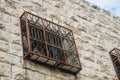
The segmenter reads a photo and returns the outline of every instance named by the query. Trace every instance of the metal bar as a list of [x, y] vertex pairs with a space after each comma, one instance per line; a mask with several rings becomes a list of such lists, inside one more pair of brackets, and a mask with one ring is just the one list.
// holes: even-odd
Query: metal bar
[[[45, 28], [43, 28], [44, 36], [45, 43], [46, 47], [47, 56], [49, 56], [48, 48], [46, 38]], [[42, 19], [42, 22], [44, 25], [43, 21]]]
[[[73, 67], [73, 71], [75, 67], [76, 69], [75, 71], [77, 72], [82, 69], [81, 67], [81, 65], [77, 49], [74, 38], [72, 30], [69, 29], [59, 25], [53, 22], [40, 17], [28, 12], [25, 12], [22, 16], [26, 15], [25, 16], [25, 20], [26, 26], [25, 24], [27, 35], [28, 47], [29, 51], [28, 49], [28, 54], [25, 56], [23, 57], [25, 58], [31, 54], [36, 55], [43, 58], [43, 61], [45, 57], [48, 60], [44, 63], [48, 64], [46, 63], [50, 60], [54, 61], [52, 63], [53, 65], [55, 60], [56, 64], [52, 66], [57, 66], [58, 64], [58, 63], [62, 65], [63, 63], [63, 66], [67, 66], [71, 67], [71, 70]], [[75, 59], [79, 61], [80, 62], [73, 63], [75, 62], [70, 63], [66, 62], [67, 58], [67, 57], [68, 56], [64, 55], [68, 53], [76, 55], [70, 60], [74, 60]], [[71, 51], [66, 49], [66, 50], [64, 49], [63, 40], [63, 39], [69, 44], [76, 46], [72, 48], [73, 51]], [[40, 54], [37, 53], [39, 52], [33, 52], [31, 49], [31, 44], [33, 40], [35, 44], [35, 47], [39, 48], [38, 49]], [[60, 35], [61, 29], [62, 27], [65, 32], [65, 36], [61, 34]], [[40, 26], [36, 24], [40, 19], [41, 21]], [[41, 45], [44, 46], [45, 49], [43, 49], [42, 50]], [[54, 50], [50, 51], [50, 49], [54, 49], [55, 47], [55, 53]], [[54, 57], [49, 57], [50, 54], [54, 55], [52, 56]], [[68, 45], [68, 49], [69, 48], [72, 46]], [[77, 52], [73, 53], [74, 49]], [[30, 22], [28, 21], [28, 17], [29, 19], [30, 17]], [[70, 37], [66, 37], [67, 36], [69, 35], [70, 33]], [[30, 34], [33, 35], [31, 38]], [[45, 53], [48, 55], [43, 55]], [[37, 56], [32, 56], [35, 57]], [[27, 16], [29, 15], [29, 17]], [[46, 27], [47, 25], [47, 29]], [[33, 31], [32, 29], [33, 27]], [[80, 66], [78, 66], [79, 64]], [[72, 38], [74, 39], [71, 39]]]
[[30, 39], [29, 41], [30, 38], [28, 25], [27, 14], [25, 11], [25, 16], [26, 28], [27, 36], [28, 48], [28, 54], [25, 56], [29, 55], [31, 50], [30, 49]]
[[[23, 37], [22, 33], [22, 23], [20, 19], [19, 23], [20, 21], [20, 28], [21, 30], [20, 30], [22, 43], [22, 51], [23, 49], [22, 53], [23, 51], [23, 58], [22, 56], [23, 60], [25, 55], [24, 52], [24, 48], [23, 47], [24, 47], [23, 43], [23, 39], [22, 35]], [[22, 17], [24, 14], [23, 12]], [[20, 18], [21, 18], [21, 17], [20, 16]]]

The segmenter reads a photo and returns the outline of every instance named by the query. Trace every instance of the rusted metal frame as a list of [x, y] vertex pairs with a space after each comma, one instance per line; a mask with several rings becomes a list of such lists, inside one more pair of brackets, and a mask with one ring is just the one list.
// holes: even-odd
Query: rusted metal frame
[[[59, 63], [64, 62], [60, 60], [59, 60], [49, 57], [50, 59], [55, 60], [57, 62], [54, 64], [54, 66], [59, 62]], [[56, 48], [61, 50], [64, 50], [63, 49], [48, 43], [47, 41], [46, 42], [48, 45]], [[50, 31], [48, 33], [51, 33], [54, 36], [55, 34], [56, 36], [61, 37], [59, 35], [57, 35], [55, 33], [52, 32], [52, 33]], [[60, 28], [57, 25], [58, 29]], [[44, 32], [46, 33], [47, 31]], [[50, 21], [49, 24], [50, 24]], [[59, 30], [58, 31], [59, 31]], [[48, 51], [49, 52], [49, 51]], [[49, 53], [50, 54], [50, 53]]]
[[[66, 62], [66, 58], [65, 53], [66, 55], [64, 48], [62, 39], [61, 34], [60, 35], [60, 39], [63, 50], [64, 54], [63, 52], [64, 55], [63, 56], [65, 61], [63, 62]], [[59, 25], [59, 29], [58, 27], [59, 31], [59, 34], [60, 32], [61, 27]]]
[[[44, 33], [44, 38], [45, 38], [45, 34]], [[44, 32], [46, 31], [44, 30], [43, 30]], [[47, 46], [45, 47], [47, 48]], [[64, 64], [66, 64], [65, 62]], [[68, 63], [67, 65], [69, 65]], [[78, 66], [77, 68], [79, 68]], [[60, 38], [61, 38], [61, 37], [60, 36]], [[45, 39], [45, 40], [46, 40], [47, 39]], [[47, 44], [47, 43], [46, 42], [46, 44]], [[47, 50], [47, 51], [48, 51], [49, 50]], [[48, 58], [49, 58], [49, 57], [48, 56]], [[55, 60], [56, 62], [56, 59]]]
[[50, 33], [61, 37], [72, 42], [74, 41], [72, 40], [70, 40], [70, 39], [63, 36], [59, 34], [56, 34], [48, 30], [45, 30], [45, 31]]
[[65, 51], [63, 49], [64, 49], [63, 46], [64, 48], [63, 44], [60, 32], [61, 27], [59, 26], [58, 25], [58, 29], [60, 36], [60, 40], [62, 48], [63, 52], [64, 61], [66, 62]]
[[[77, 58], [78, 58], [78, 55], [77, 54], [73, 54], [77, 56], [76, 57], [70, 60], [72, 61]], [[74, 65], [74, 62], [72, 62], [72, 65]], [[68, 55], [69, 56], [71, 53]], [[66, 54], [68, 54], [67, 52]], [[68, 63], [69, 63], [69, 62], [68, 61]], [[71, 64], [71, 63], [70, 62], [70, 64]]]
[[62, 50], [69, 53], [74, 54], [72, 51], [69, 51], [59, 47], [55, 46], [51, 44], [47, 43], [48, 45], [54, 47]]
[[[48, 61], [49, 59], [49, 55], [47, 43], [46, 39], [45, 26], [43, 25], [43, 31], [44, 35], [43, 33], [45, 43], [47, 55]], [[42, 25], [43, 23], [44, 25], [43, 21], [42, 19]], [[46, 62], [47, 64], [47, 61]]]
[[71, 32], [70, 30], [69, 34], [68, 32], [66, 36], [62, 36], [64, 37], [67, 37]]
[[76, 68], [81, 69], [81, 68], [73, 65], [66, 62], [61, 62], [64, 64], [63, 67], [65, 65]]
[[[114, 68], [116, 74], [118, 79], [119, 79], [119, 77], [116, 71], [116, 68], [112, 60], [112, 59], [111, 55], [110, 56], [111, 60], [113, 64]], [[111, 52], [115, 49], [113, 49], [108, 53], [110, 54], [112, 53]]]
[[34, 38], [30, 37], [30, 39], [31, 39], [38, 42], [45, 44], [46, 43], [40, 40], [38, 40]]
[[55, 23], [46, 19], [36, 15], [29, 12], [25, 11], [27, 13], [33, 15], [42, 19], [43, 20], [45, 20], [49, 22], [59, 26], [68, 30], [73, 31], [65, 27]]
[[39, 18], [33, 23], [36, 24], [37, 23], [40, 18]]
[[24, 13], [18, 18], [22, 18], [24, 15], [26, 11], [22, 12]]
[[117, 58], [120, 64], [119, 52], [118, 54], [117, 50], [119, 49], [115, 49], [115, 53], [116, 51]]
[[[47, 25], [48, 27], [51, 23], [45, 19], [43, 19], [44, 24], [43, 24], [47, 29]], [[45, 21], [48, 22], [49, 22], [49, 24], [45, 25]]]
[[[111, 53], [116, 50], [116, 48], [114, 48], [109, 52], [110, 56], [114, 55]], [[117, 58], [118, 59], [116, 52], [115, 51], [116, 58], [111, 60], [114, 62]]]
[[[47, 44], [53, 47], [55, 47], [63, 50], [67, 52], [74, 53], [71, 51], [65, 50], [63, 47], [63, 42], [62, 44], [62, 48], [55, 46], [51, 44], [46, 41]], [[56, 36], [59, 36], [62, 43], [62, 39], [61, 36], [58, 35]], [[74, 43], [73, 40], [72, 42]], [[55, 35], [57, 34], [53, 34]]]
[[[53, 38], [56, 44], [59, 42], [60, 39], [60, 36], [58, 36], [54, 34], [52, 34], [48, 32], [45, 32], [48, 33], [46, 37], [47, 37], [47, 40], [50, 38], [50, 36], [51, 36], [51, 38]], [[47, 43], [54, 46], [56, 46], [61, 48], [61, 45], [60, 44], [59, 45], [54, 45], [54, 44], [52, 44], [51, 42], [47, 41]], [[52, 41], [51, 39], [50, 41]], [[59, 38], [59, 40], [58, 39]], [[52, 36], [51, 36], [52, 35]]]
[[[68, 30], [71, 32], [73, 30], [71, 30], [67, 28], [57, 24], [53, 22], [40, 17], [31, 13], [27, 12], [28, 13], [37, 17], [41, 18], [43, 22], [43, 20], [44, 20], [56, 25]], [[50, 31], [45, 29], [46, 31], [54, 34], [56, 33], [54, 33]], [[62, 37], [69, 40], [69, 39], [61, 35]], [[60, 36], [59, 34], [58, 36]], [[70, 41], [72, 41], [71, 39]], [[56, 35], [57, 35], [58, 34], [56, 34]]]
[[[113, 63], [114, 69], [116, 73], [118, 80], [120, 80], [118, 73], [116, 69], [115, 63], [114, 63], [112, 58], [111, 55], [112, 51], [113, 51], [117, 48], [114, 48], [109, 52], [112, 63]], [[117, 61], [117, 60], [116, 59], [116, 61]]]
[[24, 56], [25, 56], [24, 51], [24, 47], [23, 43], [24, 45], [23, 40], [22, 29], [22, 25], [21, 18], [24, 14], [24, 12], [20, 18], [19, 23], [20, 21], [20, 27], [21, 31], [20, 29], [21, 34], [22, 44], [22, 48], [23, 52], [22, 50], [23, 54], [23, 57], [21, 58], [25, 59]]
[[25, 56], [23, 57], [25, 58], [29, 55], [31, 50], [30, 45], [30, 39], [29, 30], [27, 17], [27, 13], [25, 11], [25, 20], [26, 26], [26, 30], [27, 34], [26, 32], [27, 36], [28, 48], [28, 54]]
[[114, 48], [110, 51], [109, 52], [110, 55], [112, 52], [113, 51], [118, 48]]
[[120, 51], [120, 50], [116, 48], [116, 51], [119, 62], [120, 64], [120, 53], [118, 52], [117, 51], [117, 50]]
[[42, 30], [43, 30], [43, 27], [41, 26], [36, 25], [32, 23], [29, 23], [29, 25], [34, 26], [32, 27], [38, 28]]
[[[75, 45], [74, 43], [75, 47], [77, 53], [80, 66], [81, 70], [82, 68], [80, 58], [79, 57], [81, 56], [79, 56], [76, 44]], [[73, 36], [73, 40], [75, 44], [75, 39], [73, 33], [73, 31], [71, 31]]]
[[42, 53], [39, 54], [32, 51], [29, 53], [31, 53], [40, 57], [42, 57], [48, 59], [47, 62], [45, 62], [46, 65], [49, 60], [61, 62], [62, 64], [62, 61], [54, 59], [55, 58], [50, 58], [44, 55], [42, 55]]
[[117, 69], [115, 64], [114, 67], [114, 68], [117, 76], [119, 80], [120, 80], [120, 75], [119, 77], [120, 74], [119, 74]]

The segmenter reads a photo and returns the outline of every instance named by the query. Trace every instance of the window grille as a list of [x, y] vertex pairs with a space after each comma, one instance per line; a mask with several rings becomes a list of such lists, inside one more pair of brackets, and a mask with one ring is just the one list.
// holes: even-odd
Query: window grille
[[81, 66], [79, 58], [77, 48], [76, 50], [76, 46], [73, 35], [72, 30], [69, 29], [57, 24], [50, 21], [37, 16], [33, 14], [28, 12], [24, 12], [20, 18], [21, 28], [22, 41], [23, 47], [23, 51], [24, 59], [27, 59], [41, 63], [48, 64], [50, 65], [58, 68], [69, 72], [76, 73], [80, 71], [81, 70]]
[[112, 60], [114, 67], [115, 70], [118, 78], [118, 80], [120, 80], [120, 50], [116, 48], [112, 49], [110, 52], [110, 56]]

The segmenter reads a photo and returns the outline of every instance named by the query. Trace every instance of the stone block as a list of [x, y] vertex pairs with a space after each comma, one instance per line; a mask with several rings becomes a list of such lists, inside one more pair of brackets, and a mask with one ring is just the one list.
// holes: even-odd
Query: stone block
[[36, 72], [35, 73], [35, 80], [45, 80], [45, 74], [40, 73]]
[[21, 45], [21, 41], [22, 43], [21, 38], [21, 37], [17, 35], [13, 34], [11, 34], [9, 35], [10, 39], [9, 41], [12, 43], [19, 45]]
[[13, 65], [21, 67], [22, 65], [22, 57], [17, 56], [4, 52], [0, 51], [0, 62], [1, 62]]
[[30, 70], [27, 70], [26, 68], [25, 73], [25, 80], [35, 80], [35, 72], [34, 72]]
[[7, 52], [9, 52], [9, 43], [5, 41], [1, 40], [0, 41], [0, 51]]
[[21, 68], [14, 66], [12, 66], [12, 78], [16, 80], [25, 80], [25, 70]]
[[0, 31], [0, 40], [7, 41], [8, 43], [9, 39], [9, 33], [8, 33], [4, 31]]
[[0, 77], [0, 80], [12, 80], [8, 77]]
[[11, 65], [0, 62], [0, 76], [12, 77], [11, 76], [12, 72], [11, 71]]
[[102, 23], [107, 24], [105, 25], [110, 25], [111, 23], [111, 17], [107, 15], [103, 14], [97, 14], [97, 19]]
[[6, 24], [6, 32], [14, 34], [19, 36], [20, 34], [20, 27], [17, 26], [11, 23], [7, 23], [9, 24]]
[[10, 53], [18, 56], [22, 56], [23, 55], [22, 52], [22, 46], [17, 45], [12, 43], [9, 43], [9, 49]]
[[3, 15], [3, 19], [4, 21], [9, 23], [11, 20], [11, 15], [4, 13]]
[[[53, 76], [46, 75], [45, 80], [64, 80], [64, 79], [58, 78]], [[66, 79], [65, 80], [66, 80]]]
[[23, 65], [24, 68], [27, 68], [34, 71], [37, 71], [44, 74], [51, 75], [51, 71], [49, 67], [46, 66], [41, 64], [42, 65], [38, 64], [37, 64], [28, 60], [24, 60]]

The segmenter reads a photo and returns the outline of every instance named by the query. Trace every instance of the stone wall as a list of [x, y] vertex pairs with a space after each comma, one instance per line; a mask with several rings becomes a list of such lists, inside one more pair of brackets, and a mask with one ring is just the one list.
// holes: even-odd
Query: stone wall
[[[109, 53], [110, 50], [115, 47], [119, 48], [120, 44], [120, 18], [100, 8], [93, 4], [91, 4], [82, 0], [0, 0], [0, 80], [117, 80], [117, 78], [110, 58]], [[39, 65], [32, 62], [23, 60], [22, 46], [21, 44], [20, 25], [19, 18], [24, 11], [28, 11], [32, 13], [42, 17], [66, 27], [67, 27], [73, 30], [77, 47], [81, 61], [82, 65], [82, 70], [76, 75], [71, 74], [63, 72], [60, 71], [56, 69], [52, 69], [43, 65]]]

